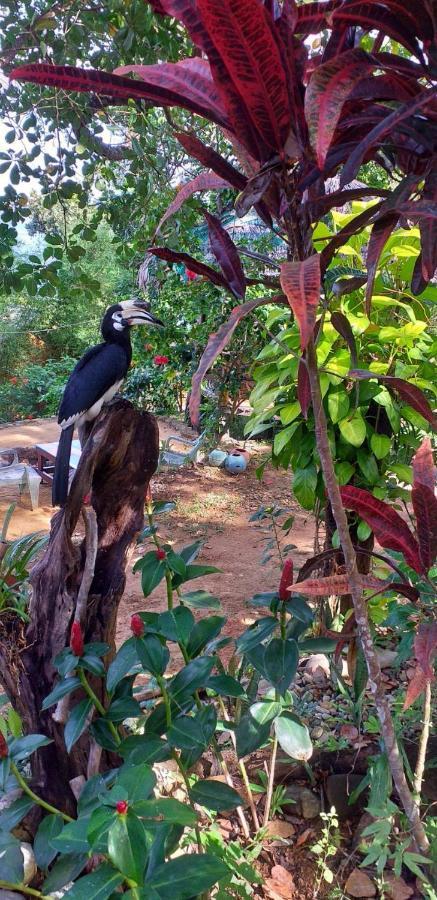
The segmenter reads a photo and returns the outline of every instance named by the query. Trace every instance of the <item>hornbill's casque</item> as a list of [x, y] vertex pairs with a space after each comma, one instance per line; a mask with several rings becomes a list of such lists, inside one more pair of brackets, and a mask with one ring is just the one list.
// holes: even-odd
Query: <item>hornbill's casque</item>
[[68, 379], [59, 409], [58, 422], [62, 429], [56, 459], [52, 487], [52, 504], [63, 506], [67, 499], [69, 483], [69, 465], [72, 439], [75, 425], [79, 428], [97, 417], [104, 403], [109, 402], [118, 390], [128, 371], [132, 356], [132, 350], [130, 338], [130, 327], [134, 325], [144, 325], [163, 326], [162, 322], [152, 315], [144, 301], [133, 299], [110, 306], [104, 315], [101, 326], [103, 342], [90, 348], [79, 361]]

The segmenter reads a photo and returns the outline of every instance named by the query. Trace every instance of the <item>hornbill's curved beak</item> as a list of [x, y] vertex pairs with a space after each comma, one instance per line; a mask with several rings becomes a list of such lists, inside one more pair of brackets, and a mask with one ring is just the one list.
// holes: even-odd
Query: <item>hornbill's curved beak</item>
[[164, 323], [150, 312], [148, 304], [145, 301], [137, 299], [133, 299], [119, 303], [122, 308], [122, 319], [129, 325], [146, 325], [151, 326], [164, 327]]

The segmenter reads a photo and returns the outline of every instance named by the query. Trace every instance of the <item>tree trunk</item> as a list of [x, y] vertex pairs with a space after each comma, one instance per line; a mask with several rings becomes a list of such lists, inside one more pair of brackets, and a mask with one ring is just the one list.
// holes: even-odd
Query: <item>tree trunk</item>
[[128, 549], [143, 523], [145, 493], [158, 462], [159, 438], [156, 419], [148, 413], [136, 411], [128, 401], [116, 400], [102, 411], [83, 450], [65, 508], [53, 515], [47, 551], [31, 572], [33, 594], [30, 609], [30, 623], [24, 634], [20, 634], [20, 626], [14, 622], [15, 634], [9, 634], [0, 649], [0, 678], [13, 705], [22, 718], [25, 733], [42, 732], [53, 739], [53, 743], [32, 756], [32, 778], [41, 796], [70, 813], [76, 804], [70, 786], [71, 779], [86, 775], [89, 740], [85, 738], [77, 743], [68, 756], [63, 739], [63, 726], [53, 720], [53, 709], [41, 713], [42, 700], [52, 689], [57, 676], [51, 661], [69, 642], [69, 636], [85, 562], [84, 540], [74, 541], [74, 531], [78, 523], [85, 497], [91, 493], [91, 503], [97, 516], [98, 546], [95, 567], [83, 624], [86, 641], [103, 641], [109, 644], [113, 653], [117, 612], [124, 589]]

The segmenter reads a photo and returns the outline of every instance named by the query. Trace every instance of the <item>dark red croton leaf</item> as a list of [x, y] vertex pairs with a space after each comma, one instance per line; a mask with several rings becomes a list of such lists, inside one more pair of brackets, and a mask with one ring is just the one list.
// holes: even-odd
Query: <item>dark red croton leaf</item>
[[413, 472], [414, 478], [412, 492], [412, 501], [416, 524], [421, 560], [426, 570], [430, 569], [434, 564], [437, 554], [437, 499], [435, 495], [435, 480], [436, 471], [433, 463], [431, 443], [430, 438], [426, 437], [413, 458]]
[[[331, 323], [337, 331], [344, 339], [348, 345], [351, 357], [351, 360], [354, 366], [357, 364], [357, 348], [355, 338], [349, 321], [343, 313], [339, 312], [333, 312], [331, 315]], [[360, 277], [358, 281], [362, 281]]]
[[301, 349], [305, 350], [314, 331], [316, 312], [320, 297], [321, 283], [320, 258], [319, 254], [314, 254], [303, 261], [282, 263], [280, 279], [282, 288], [287, 297], [299, 327]]
[[227, 281], [221, 274], [211, 267], [197, 260], [186, 253], [174, 251], [164, 247], [150, 247], [148, 251], [155, 256], [163, 260], [174, 263], [182, 263], [191, 271], [206, 278], [217, 286], [229, 289]]
[[197, 426], [199, 422], [199, 414], [201, 395], [201, 386], [202, 380], [218, 356], [229, 342], [237, 326], [241, 320], [259, 306], [277, 303], [286, 303], [284, 296], [272, 296], [252, 300], [238, 306], [234, 307], [228, 320], [221, 325], [217, 332], [210, 334], [207, 345], [200, 360], [199, 365], [192, 379], [192, 386], [189, 405], [190, 417], [193, 425]]
[[436, 418], [423, 392], [416, 386], [402, 379], [392, 376], [379, 375], [368, 370], [354, 369], [349, 372], [350, 377], [362, 380], [375, 379], [387, 386], [387, 388], [396, 391], [403, 400], [423, 416], [430, 424], [435, 431], [437, 428], [437, 423]]
[[420, 695], [425, 689], [428, 684], [432, 683], [435, 679], [433, 665], [433, 661], [437, 648], [437, 622], [433, 621], [424, 623], [420, 625], [414, 640], [414, 653], [418, 664], [415, 673], [408, 686], [404, 703], [404, 710], [408, 708]]
[[221, 190], [230, 188], [231, 186], [228, 181], [213, 173], [209, 172], [201, 172], [195, 178], [183, 185], [178, 192], [175, 198], [170, 204], [158, 223], [155, 235], [159, 232], [163, 224], [173, 215], [178, 211], [185, 202], [188, 199], [195, 193], [199, 191]]
[[397, 551], [403, 554], [406, 561], [418, 574], [424, 574], [424, 568], [420, 555], [418, 543], [408, 526], [398, 513], [386, 503], [376, 498], [368, 492], [348, 484], [340, 489], [343, 504], [345, 508], [353, 511], [365, 521], [373, 531], [376, 539], [382, 547]]
[[225, 159], [212, 148], [207, 146], [201, 141], [194, 134], [185, 132], [175, 132], [174, 136], [187, 152], [191, 156], [203, 164], [206, 168], [210, 168], [215, 174], [229, 182], [230, 185], [240, 191], [244, 190], [247, 183], [247, 178]]
[[246, 290], [246, 282], [244, 273], [238, 250], [227, 231], [223, 227], [219, 219], [210, 213], [205, 211], [204, 215], [207, 223], [211, 248], [218, 263], [228, 283], [230, 289], [235, 296], [240, 299], [244, 298]]

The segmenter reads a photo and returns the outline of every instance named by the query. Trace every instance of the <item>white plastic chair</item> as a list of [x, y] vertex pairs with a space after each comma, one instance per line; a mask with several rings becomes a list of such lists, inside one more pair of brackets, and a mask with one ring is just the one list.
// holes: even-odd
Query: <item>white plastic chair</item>
[[[205, 439], [205, 434], [203, 433], [195, 440], [184, 439], [179, 436], [171, 436], [162, 443], [159, 454], [158, 471], [164, 466], [177, 468], [196, 462], [198, 453]], [[185, 451], [172, 449], [173, 444], [185, 447]]]
[[[5, 487], [18, 486], [19, 490], [20, 496], [27, 487], [29, 491], [32, 509], [38, 508], [39, 503], [39, 489], [41, 478], [39, 474], [30, 466], [19, 462], [16, 449], [0, 449], [0, 488]], [[12, 462], [2, 466], [2, 458], [12, 455]]]

